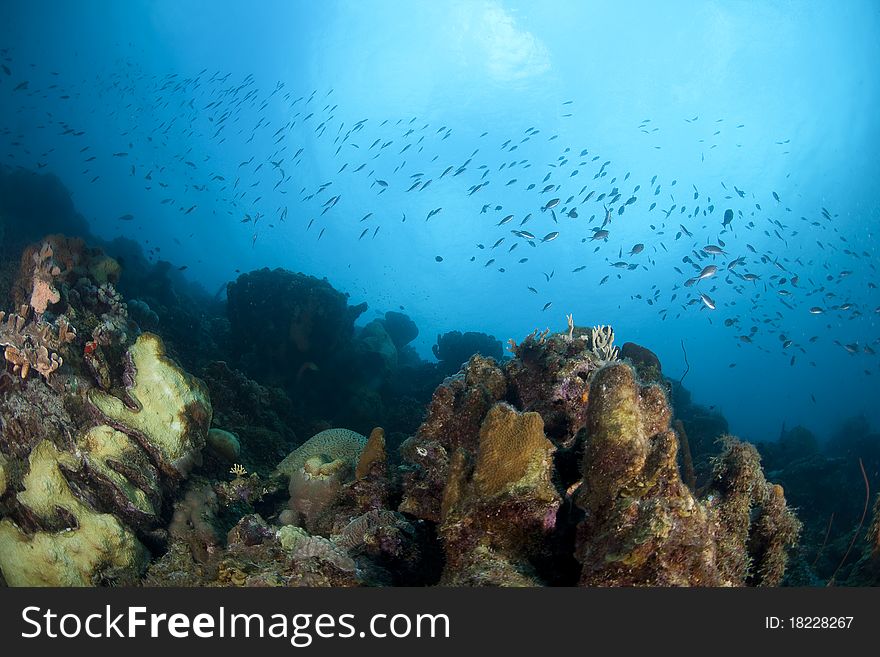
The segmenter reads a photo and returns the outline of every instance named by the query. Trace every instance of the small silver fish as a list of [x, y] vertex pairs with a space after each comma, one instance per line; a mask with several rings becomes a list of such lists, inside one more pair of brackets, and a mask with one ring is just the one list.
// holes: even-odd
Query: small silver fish
[[713, 265], [708, 265], [701, 270], [697, 277], [698, 280], [702, 280], [714, 276], [717, 272], [717, 266]]

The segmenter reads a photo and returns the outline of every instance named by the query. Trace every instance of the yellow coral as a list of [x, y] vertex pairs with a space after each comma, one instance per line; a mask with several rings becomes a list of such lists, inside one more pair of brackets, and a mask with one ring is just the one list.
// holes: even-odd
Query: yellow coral
[[525, 488], [535, 491], [538, 499], [551, 500], [558, 496], [550, 478], [554, 446], [544, 435], [544, 424], [540, 414], [532, 412], [520, 413], [506, 403], [496, 403], [489, 411], [481, 426], [478, 450], [473, 478], [478, 494], [485, 498], [495, 496], [507, 490]]
[[133, 411], [120, 399], [97, 389], [90, 390], [88, 398], [92, 405], [114, 425], [134, 434], [168, 475], [186, 475], [193, 464], [199, 461], [211, 421], [212, 411], [207, 389], [202, 381], [184, 372], [166, 357], [163, 341], [156, 335], [144, 332], [127, 352], [134, 370], [134, 382], [127, 392], [138, 406]]
[[143, 513], [152, 516], [156, 515], [156, 510], [146, 493], [112, 467], [112, 463], [125, 463], [130, 466], [135, 463], [139, 463], [141, 472], [146, 471], [144, 453], [127, 435], [107, 425], [100, 425], [91, 429], [83, 435], [76, 445], [83, 451], [90, 466], [94, 471], [114, 484], [125, 496], [134, 507]]
[[17, 495], [18, 502], [29, 509], [37, 518], [48, 523], [56, 517], [56, 509], [63, 509], [76, 519], [76, 528], [57, 532], [39, 531], [29, 537], [12, 520], [0, 520], [0, 568], [7, 583], [12, 586], [90, 586], [107, 579], [133, 580], [146, 564], [147, 552], [131, 531], [122, 525], [113, 515], [97, 513], [74, 496], [59, 466], [76, 468], [79, 461], [71, 454], [58, 451], [51, 442], [44, 440], [33, 449], [29, 457], [30, 469], [24, 480], [24, 490]]
[[292, 551], [301, 540], [310, 536], [304, 529], [294, 526], [288, 525], [281, 528], [278, 532], [277, 536], [283, 549], [287, 551]]
[[302, 471], [306, 479], [314, 479], [325, 480], [337, 475], [343, 474], [349, 469], [349, 465], [345, 459], [338, 458], [331, 460], [329, 456], [323, 454], [310, 457], [303, 466]]

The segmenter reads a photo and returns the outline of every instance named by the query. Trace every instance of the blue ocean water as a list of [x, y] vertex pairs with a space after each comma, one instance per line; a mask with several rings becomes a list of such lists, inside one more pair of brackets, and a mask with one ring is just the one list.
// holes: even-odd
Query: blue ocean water
[[[428, 360], [438, 332], [471, 330], [519, 340], [535, 329], [565, 330], [567, 312], [578, 325], [612, 324], [619, 342], [634, 341], [657, 352], [669, 377], [684, 373], [683, 341], [690, 366], [685, 382], [697, 401], [723, 411], [734, 433], [751, 440], [773, 439], [783, 424], [803, 424], [826, 438], [847, 417], [863, 413], [877, 427], [876, 387], [880, 308], [876, 262], [878, 153], [878, 79], [880, 8], [875, 2], [522, 2], [478, 0], [385, 2], [33, 2], [7, 9], [0, 45], [7, 71], [0, 74], [0, 148], [3, 164], [58, 174], [97, 236], [137, 238], [212, 293], [241, 273], [268, 265], [321, 276], [371, 309], [360, 321], [401, 307], [421, 328], [415, 347]], [[719, 270], [696, 284], [684, 284], [709, 264]]]

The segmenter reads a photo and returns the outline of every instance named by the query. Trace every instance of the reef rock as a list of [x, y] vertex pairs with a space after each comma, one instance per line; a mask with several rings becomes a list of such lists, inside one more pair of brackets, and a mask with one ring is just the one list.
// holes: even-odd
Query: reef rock
[[481, 425], [476, 453], [471, 455], [463, 448], [456, 449], [452, 458], [448, 483], [444, 492], [439, 531], [446, 556], [446, 564], [441, 582], [446, 585], [535, 585], [539, 583], [529, 560], [547, 550], [547, 538], [554, 528], [561, 499], [551, 480], [555, 447], [544, 435], [542, 418], [536, 412], [520, 413], [504, 402], [492, 406]]
[[401, 349], [419, 336], [419, 330], [415, 323], [405, 314], [393, 311], [387, 311], [384, 316], [383, 324], [385, 329], [393, 341], [397, 349]]
[[241, 462], [251, 471], [271, 472], [280, 459], [284, 458], [299, 441], [295, 440], [303, 422], [295, 413], [292, 402], [280, 388], [265, 387], [246, 377], [241, 371], [231, 369], [224, 361], [216, 361], [208, 364], [202, 373], [205, 382], [208, 387], [214, 411], [214, 423], [236, 435], [239, 439], [241, 450]]
[[229, 284], [227, 290], [228, 306], [227, 311], [233, 341], [240, 365], [248, 374], [275, 383], [294, 384], [307, 368], [321, 370], [328, 368], [353, 337], [355, 319], [366, 310], [366, 304], [348, 307], [348, 296], [334, 289], [328, 281], [281, 269], [270, 270], [266, 268], [241, 275], [236, 281]]
[[576, 499], [586, 515], [579, 527], [576, 555], [582, 566], [580, 584], [589, 586], [682, 585], [712, 586], [779, 583], [785, 567], [787, 549], [797, 541], [800, 524], [785, 504], [781, 487], [766, 483], [755, 447], [729, 437], [724, 452], [716, 461], [714, 489], [704, 501], [698, 501], [680, 479], [676, 458], [678, 441], [670, 426], [670, 411], [664, 390], [657, 385], [640, 385], [630, 365], [616, 364], [601, 369], [591, 382], [588, 427], [583, 463], [583, 480]]
[[501, 342], [493, 336], [478, 332], [470, 332], [462, 333], [458, 331], [451, 331], [437, 336], [437, 342], [432, 348], [434, 355], [448, 371], [454, 371], [476, 354], [501, 361], [503, 354]]
[[476, 453], [481, 425], [489, 409], [495, 402], [504, 400], [507, 392], [507, 382], [503, 372], [494, 360], [474, 355], [457, 375], [448, 379], [435, 390], [426, 418], [414, 436], [404, 442], [399, 448], [405, 464], [402, 472], [404, 496], [398, 510], [422, 519], [439, 522], [441, 514], [441, 505], [449, 472], [451, 454], [460, 447], [471, 453]]
[[506, 364], [505, 373], [510, 383], [510, 396], [512, 403], [519, 408], [540, 413], [543, 419], [548, 437], [559, 447], [568, 449], [573, 446], [579, 431], [585, 426], [589, 397], [589, 382], [594, 374], [605, 362], [592, 348], [589, 336], [583, 329], [575, 328], [570, 336], [562, 334], [533, 333], [518, 345], [513, 345], [513, 351], [516, 357]]
[[660, 361], [656, 354], [647, 348], [632, 342], [627, 342], [622, 345], [620, 352], [620, 359], [629, 361], [636, 370], [641, 380], [646, 382], [659, 383], [663, 380]]
[[373, 320], [359, 331], [357, 339], [357, 368], [362, 378], [383, 380], [398, 366], [398, 349], [387, 331], [383, 322], [379, 320]]
[[234, 433], [218, 428], [211, 428], [207, 435], [207, 445], [212, 452], [231, 463], [237, 462], [241, 452], [241, 447], [239, 439]]

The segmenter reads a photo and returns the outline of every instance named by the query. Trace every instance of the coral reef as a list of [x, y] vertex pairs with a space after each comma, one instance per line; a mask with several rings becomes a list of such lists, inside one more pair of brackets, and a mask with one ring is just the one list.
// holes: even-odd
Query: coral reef
[[480, 429], [476, 455], [471, 455], [463, 448], [457, 449], [451, 460], [449, 479], [444, 492], [439, 530], [446, 556], [446, 564], [441, 582], [447, 585], [535, 585], [541, 583], [529, 562], [539, 553], [546, 550], [548, 534], [555, 528], [556, 515], [561, 499], [551, 481], [554, 446], [544, 435], [542, 418], [536, 413], [520, 413], [507, 404], [497, 403], [488, 411]]
[[756, 444], [769, 475], [785, 488], [786, 496], [797, 508], [804, 525], [801, 574], [798, 579], [785, 578], [785, 584], [812, 585], [832, 582], [857, 584], [872, 580], [871, 558], [864, 556], [871, 553], [871, 539], [864, 532], [864, 518], [869, 510], [865, 490], [874, 491], [880, 487], [880, 442], [864, 417], [854, 417], [843, 421], [830, 440], [822, 443], [805, 427], [783, 428], [777, 440]]
[[617, 360], [619, 353], [618, 348], [614, 346], [614, 332], [612, 326], [597, 326], [591, 329], [590, 338], [590, 349], [602, 365]]
[[458, 368], [475, 354], [501, 361], [503, 355], [501, 342], [493, 336], [478, 332], [467, 332], [451, 331], [437, 336], [437, 342], [432, 348], [434, 355], [443, 367], [444, 371], [455, 372]]
[[402, 313], [393, 311], [389, 311], [385, 313], [383, 323], [384, 327], [394, 343], [395, 347], [399, 350], [417, 338], [419, 334], [418, 326], [406, 315]]
[[182, 500], [177, 503], [168, 530], [171, 539], [186, 544], [195, 561], [206, 562], [218, 546], [219, 538], [215, 529], [216, 515], [219, 509], [218, 497], [209, 485], [192, 484], [188, 489]]
[[148, 561], [146, 550], [131, 532], [113, 514], [99, 513], [75, 497], [61, 469], [78, 467], [74, 456], [57, 450], [49, 441], [41, 441], [29, 456], [29, 470], [23, 482], [23, 490], [17, 494], [17, 500], [32, 520], [50, 528], [28, 535], [10, 519], [0, 520], [0, 570], [10, 586], [82, 586], [106, 583], [133, 584]]
[[366, 379], [383, 379], [398, 367], [398, 348], [385, 327], [385, 323], [379, 320], [374, 320], [365, 326], [358, 332], [356, 344], [358, 348], [357, 368]]
[[873, 507], [871, 524], [865, 536], [865, 544], [863, 548], [861, 557], [852, 569], [846, 582], [850, 586], [880, 586], [880, 495], [876, 495]]
[[664, 391], [656, 385], [640, 386], [630, 366], [621, 364], [601, 369], [591, 384], [588, 433], [583, 462], [584, 479], [577, 498], [586, 515], [578, 530], [577, 556], [583, 566], [581, 585], [711, 585], [778, 584], [785, 569], [786, 549], [796, 543], [801, 524], [786, 506], [781, 487], [769, 485], [764, 478], [757, 452], [752, 446], [727, 437], [723, 453], [716, 461], [714, 484], [717, 494], [711, 494], [703, 501], [696, 500], [680, 478], [676, 462], [677, 440], [669, 426], [670, 412]]
[[32, 370], [48, 380], [51, 374], [58, 370], [64, 362], [59, 352], [76, 338], [76, 331], [64, 317], [59, 317], [55, 322], [51, 323], [38, 319], [29, 320], [30, 310], [28, 306], [23, 306], [20, 314], [10, 314], [7, 318], [6, 313], [0, 311], [0, 347], [4, 348], [4, 360], [13, 366], [13, 371], [25, 379]]
[[[582, 585], [717, 585], [778, 584], [788, 551], [797, 539], [800, 525], [786, 505], [780, 488], [767, 484], [758, 461], [749, 461], [733, 439], [722, 445], [726, 456], [715, 464], [713, 486], [700, 499], [682, 482], [677, 461], [679, 438], [671, 428], [671, 411], [664, 387], [639, 380], [632, 366], [610, 360], [615, 354], [609, 330], [585, 330], [572, 324], [567, 334], [532, 333], [520, 345], [510, 341], [514, 358], [502, 365], [475, 355], [458, 374], [437, 388], [424, 424], [401, 448], [403, 497], [398, 510], [437, 524], [447, 558], [443, 582], [485, 582], [527, 585], [545, 581], [566, 581], [565, 553], [576, 555]], [[499, 408], [543, 420], [541, 436], [550, 447], [548, 481], [566, 496], [515, 497], [529, 511], [507, 522], [504, 532], [476, 529], [499, 512], [489, 492], [468, 511], [460, 511], [461, 500], [482, 498], [473, 494], [482, 438]], [[485, 545], [486, 535], [517, 535], [517, 521], [527, 522], [532, 522], [528, 536], [545, 534], [532, 553], [525, 555]], [[527, 538], [514, 543], [521, 548], [530, 544]], [[518, 461], [511, 455], [504, 461], [512, 465]], [[494, 469], [503, 474], [507, 470], [497, 463]], [[533, 441], [518, 441], [524, 450]], [[737, 516], [726, 525], [721, 518]]]
[[[698, 477], [704, 484], [711, 474], [711, 464], [708, 458], [717, 451], [717, 439], [729, 433], [728, 423], [722, 414], [717, 411], [692, 402], [690, 392], [677, 381], [671, 381], [665, 378], [664, 385], [668, 388], [671, 405], [675, 418], [681, 421], [688, 435], [690, 449]], [[640, 367], [635, 363], [637, 371]]]
[[237, 349], [237, 362], [247, 374], [258, 373], [266, 382], [278, 384], [293, 384], [308, 366], [319, 370], [331, 367], [340, 348], [353, 336], [355, 319], [366, 310], [366, 304], [350, 307], [347, 296], [335, 290], [328, 281], [279, 269], [263, 269], [242, 275], [227, 287], [228, 311], [232, 340]]
[[161, 338], [153, 334], [143, 333], [127, 353], [126, 397], [135, 407], [130, 407], [120, 399], [96, 389], [91, 390], [87, 399], [107, 422], [136, 436], [144, 447], [156, 460], [165, 473], [171, 476], [185, 476], [200, 459], [212, 418], [212, 408], [204, 383], [181, 370], [167, 358]]
[[50, 304], [57, 304], [62, 296], [54, 286], [53, 279], [60, 275], [61, 271], [52, 258], [53, 254], [52, 246], [45, 241], [38, 252], [34, 252], [32, 256], [33, 266], [31, 291], [29, 301], [30, 306], [38, 316], [42, 315]]
[[399, 507], [400, 511], [431, 522], [440, 522], [443, 493], [449, 472], [451, 454], [459, 447], [475, 454], [482, 422], [491, 405], [506, 398], [507, 384], [504, 373], [493, 360], [475, 354], [456, 376], [449, 379], [436, 389], [430, 404], [427, 417], [414, 436], [404, 442], [400, 449], [404, 464], [402, 473], [403, 485], [403, 499]]
[[[812, 572], [801, 553], [788, 565], [801, 528], [785, 499], [809, 492], [798, 478], [820, 471], [823, 485], [842, 487], [841, 468], [859, 457], [873, 467], [870, 432], [854, 425], [841, 453], [825, 454], [805, 430], [791, 430], [765, 451], [776, 485], [767, 482], [756, 449], [729, 436], [722, 416], [691, 404], [686, 389], [664, 378], [656, 354], [629, 341], [618, 351], [611, 327], [577, 327], [569, 314], [565, 333], [534, 332], [503, 355], [500, 342], [487, 334], [451, 332], [437, 337], [437, 363], [421, 362], [410, 345], [419, 329], [404, 313], [388, 312], [355, 327], [366, 305], [353, 306], [325, 280], [282, 270], [245, 273], [214, 298], [186, 283], [176, 268], [125, 239], [90, 247], [73, 223], [46, 237], [10, 225], [19, 251], [1, 265], [3, 303], [25, 308], [0, 320], [0, 340], [6, 361], [0, 384], [0, 572], [5, 583], [70, 585], [127, 584], [235, 586], [535, 585], [777, 585]], [[836, 581], [876, 581], [876, 518], [860, 560], [853, 558]], [[820, 564], [841, 557], [852, 531], [834, 538]], [[817, 505], [807, 528], [811, 537], [828, 507]]]
[[234, 433], [218, 428], [213, 428], [208, 431], [206, 439], [206, 444], [210, 450], [227, 461], [232, 463], [237, 462], [241, 452], [241, 447], [239, 439]]
[[627, 342], [622, 345], [619, 354], [620, 359], [629, 361], [636, 370], [639, 376], [642, 381], [657, 383], [663, 383], [663, 378], [661, 364], [659, 358], [650, 350], [640, 345], [631, 342]]
[[[731, 436], [725, 436], [720, 440], [724, 451], [714, 459], [713, 487], [721, 496], [718, 510], [722, 531], [735, 539], [733, 550], [729, 542], [720, 556], [737, 566], [734, 571], [743, 580], [756, 584], [774, 586], [780, 584], [786, 565], [786, 549], [796, 543], [801, 529], [801, 523], [787, 507], [781, 485], [768, 483], [761, 468], [759, 452], [752, 444], [742, 442]], [[740, 547], [744, 544], [748, 547], [744, 552]]]
[[365, 437], [352, 431], [344, 429], [329, 429], [316, 434], [284, 459], [277, 467], [277, 471], [289, 477], [290, 509], [292, 513], [287, 516], [288, 523], [300, 525], [313, 532], [325, 526], [325, 514], [339, 498], [344, 484], [351, 480], [362, 451], [367, 441]]
[[362, 435], [350, 430], [339, 428], [325, 430], [313, 436], [302, 445], [292, 452], [279, 463], [276, 469], [289, 477], [305, 468], [308, 461], [318, 458], [329, 464], [338, 461], [353, 469], [366, 443], [367, 439]]
[[77, 483], [81, 494], [94, 501], [96, 507], [111, 509], [127, 525], [143, 531], [157, 525], [162, 503], [162, 491], [158, 472], [145, 452], [126, 434], [106, 425], [100, 425], [87, 430], [77, 441], [77, 449], [83, 456], [85, 468], [79, 473], [67, 472], [67, 479]]
[[305, 435], [313, 427], [305, 425], [303, 420], [297, 413], [292, 402], [281, 389], [263, 386], [245, 376], [242, 372], [232, 369], [224, 361], [214, 361], [207, 364], [201, 374], [210, 394], [214, 411], [214, 423], [238, 436], [241, 449], [241, 462], [251, 470], [267, 474], [272, 471], [280, 460], [289, 454], [298, 442], [297, 436], [300, 432]]

